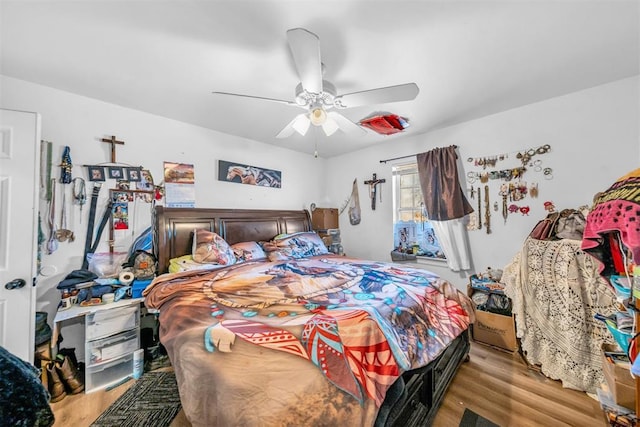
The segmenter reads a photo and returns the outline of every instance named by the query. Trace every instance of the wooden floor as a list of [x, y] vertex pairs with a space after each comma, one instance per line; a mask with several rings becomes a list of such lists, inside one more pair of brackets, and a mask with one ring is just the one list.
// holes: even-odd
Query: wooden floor
[[561, 426], [602, 427], [608, 426], [598, 401], [590, 397], [586, 393], [563, 388], [560, 382], [551, 380], [534, 370], [528, 369], [518, 353], [513, 354], [505, 353], [483, 345], [471, 342], [470, 362], [463, 363], [450, 386], [434, 421], [434, 427], [457, 427], [466, 407], [502, 427], [512, 426], [523, 427], [533, 426], [556, 427]]
[[[448, 390], [434, 422], [434, 427], [457, 427], [466, 407], [470, 409], [502, 427], [511, 426], [525, 427], [530, 426], [559, 426], [604, 427], [608, 425], [597, 401], [582, 392], [562, 388], [559, 382], [550, 380], [533, 370], [529, 370], [518, 354], [506, 353], [472, 342], [469, 362], [464, 363]], [[123, 393], [132, 385], [132, 380], [112, 390], [68, 396], [59, 402], [52, 404], [56, 419], [54, 427], [79, 427], [88, 426]], [[191, 427], [182, 410], [170, 427]]]

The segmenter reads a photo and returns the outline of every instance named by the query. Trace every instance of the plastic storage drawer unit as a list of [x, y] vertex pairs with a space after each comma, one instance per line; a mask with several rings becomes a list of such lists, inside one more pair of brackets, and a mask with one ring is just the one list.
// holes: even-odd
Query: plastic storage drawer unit
[[85, 391], [88, 393], [108, 386], [122, 380], [128, 376], [133, 374], [133, 354], [130, 354], [125, 357], [95, 366], [86, 368], [85, 383]]
[[137, 328], [139, 320], [139, 306], [134, 306], [100, 311], [86, 315], [86, 341], [93, 340], [113, 335], [120, 332]]
[[133, 352], [139, 348], [139, 343], [138, 328], [130, 331], [111, 336], [103, 339], [87, 342], [86, 347], [86, 353], [85, 360], [88, 366], [94, 366], [117, 358]]

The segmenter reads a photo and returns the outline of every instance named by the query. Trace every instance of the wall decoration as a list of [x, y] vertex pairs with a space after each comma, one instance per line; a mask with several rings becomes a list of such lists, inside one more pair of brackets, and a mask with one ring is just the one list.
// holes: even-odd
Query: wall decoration
[[105, 181], [105, 175], [104, 168], [100, 166], [88, 166], [88, 169], [89, 181]]
[[113, 219], [113, 229], [118, 230], [125, 230], [129, 228], [128, 223], [128, 203], [113, 203], [112, 211]]
[[117, 191], [112, 191], [113, 195], [112, 194], [113, 202], [118, 203], [125, 203], [134, 201], [133, 197], [133, 193], [124, 191], [121, 192]]
[[243, 164], [227, 161], [219, 160], [218, 171], [218, 179], [221, 181], [233, 182], [252, 185], [276, 188], [281, 188], [281, 171], [272, 170]]
[[195, 182], [194, 165], [188, 164], [168, 162], [164, 162], [165, 195], [167, 207], [195, 207]]
[[131, 182], [139, 182], [141, 179], [140, 169], [138, 168], [125, 168], [126, 175], [126, 179]]
[[60, 182], [63, 184], [67, 184], [71, 183], [72, 177], [72, 166], [73, 168], [72, 160], [70, 154], [70, 147], [65, 145], [63, 152], [60, 166], [61, 168]]
[[[377, 186], [387, 181], [384, 179], [378, 179], [376, 173], [373, 173], [372, 179], [364, 181], [365, 184], [369, 185], [369, 190], [371, 202], [371, 206], [372, 210], [375, 210], [376, 204]], [[380, 192], [380, 202], [382, 202], [382, 196]]]
[[108, 170], [108, 175], [110, 179], [122, 179], [124, 178], [123, 171], [123, 167], [110, 166], [106, 169]]
[[[140, 180], [136, 182], [136, 189], [141, 190], [153, 192], [155, 189], [154, 182], [150, 171], [145, 169], [140, 169]], [[139, 193], [137, 197], [142, 200], [149, 203], [152, 202], [154, 195], [153, 193], [147, 194], [141, 194]]]
[[128, 190], [130, 189], [130, 185], [129, 181], [125, 180], [117, 180], [116, 183], [116, 189], [121, 190]]

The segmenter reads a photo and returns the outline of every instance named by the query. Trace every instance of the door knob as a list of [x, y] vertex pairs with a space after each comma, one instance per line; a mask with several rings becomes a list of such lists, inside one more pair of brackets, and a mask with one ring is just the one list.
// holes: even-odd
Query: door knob
[[5, 284], [5, 288], [8, 290], [12, 290], [24, 287], [26, 285], [26, 281], [22, 279], [15, 279]]

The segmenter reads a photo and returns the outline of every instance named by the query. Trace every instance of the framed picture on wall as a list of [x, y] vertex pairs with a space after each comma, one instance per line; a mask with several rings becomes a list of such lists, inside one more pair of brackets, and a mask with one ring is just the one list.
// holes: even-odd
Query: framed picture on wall
[[219, 160], [218, 165], [218, 179], [221, 181], [233, 182], [252, 185], [276, 188], [281, 188], [282, 175], [281, 171], [273, 170], [229, 161]]
[[123, 168], [121, 167], [108, 167], [108, 175], [110, 179], [123, 179]]
[[89, 181], [105, 181], [105, 175], [104, 168], [100, 166], [88, 166], [88, 175]]
[[141, 178], [140, 169], [136, 168], [127, 168], [125, 169], [126, 173], [126, 179], [131, 182], [137, 182], [141, 181]]

